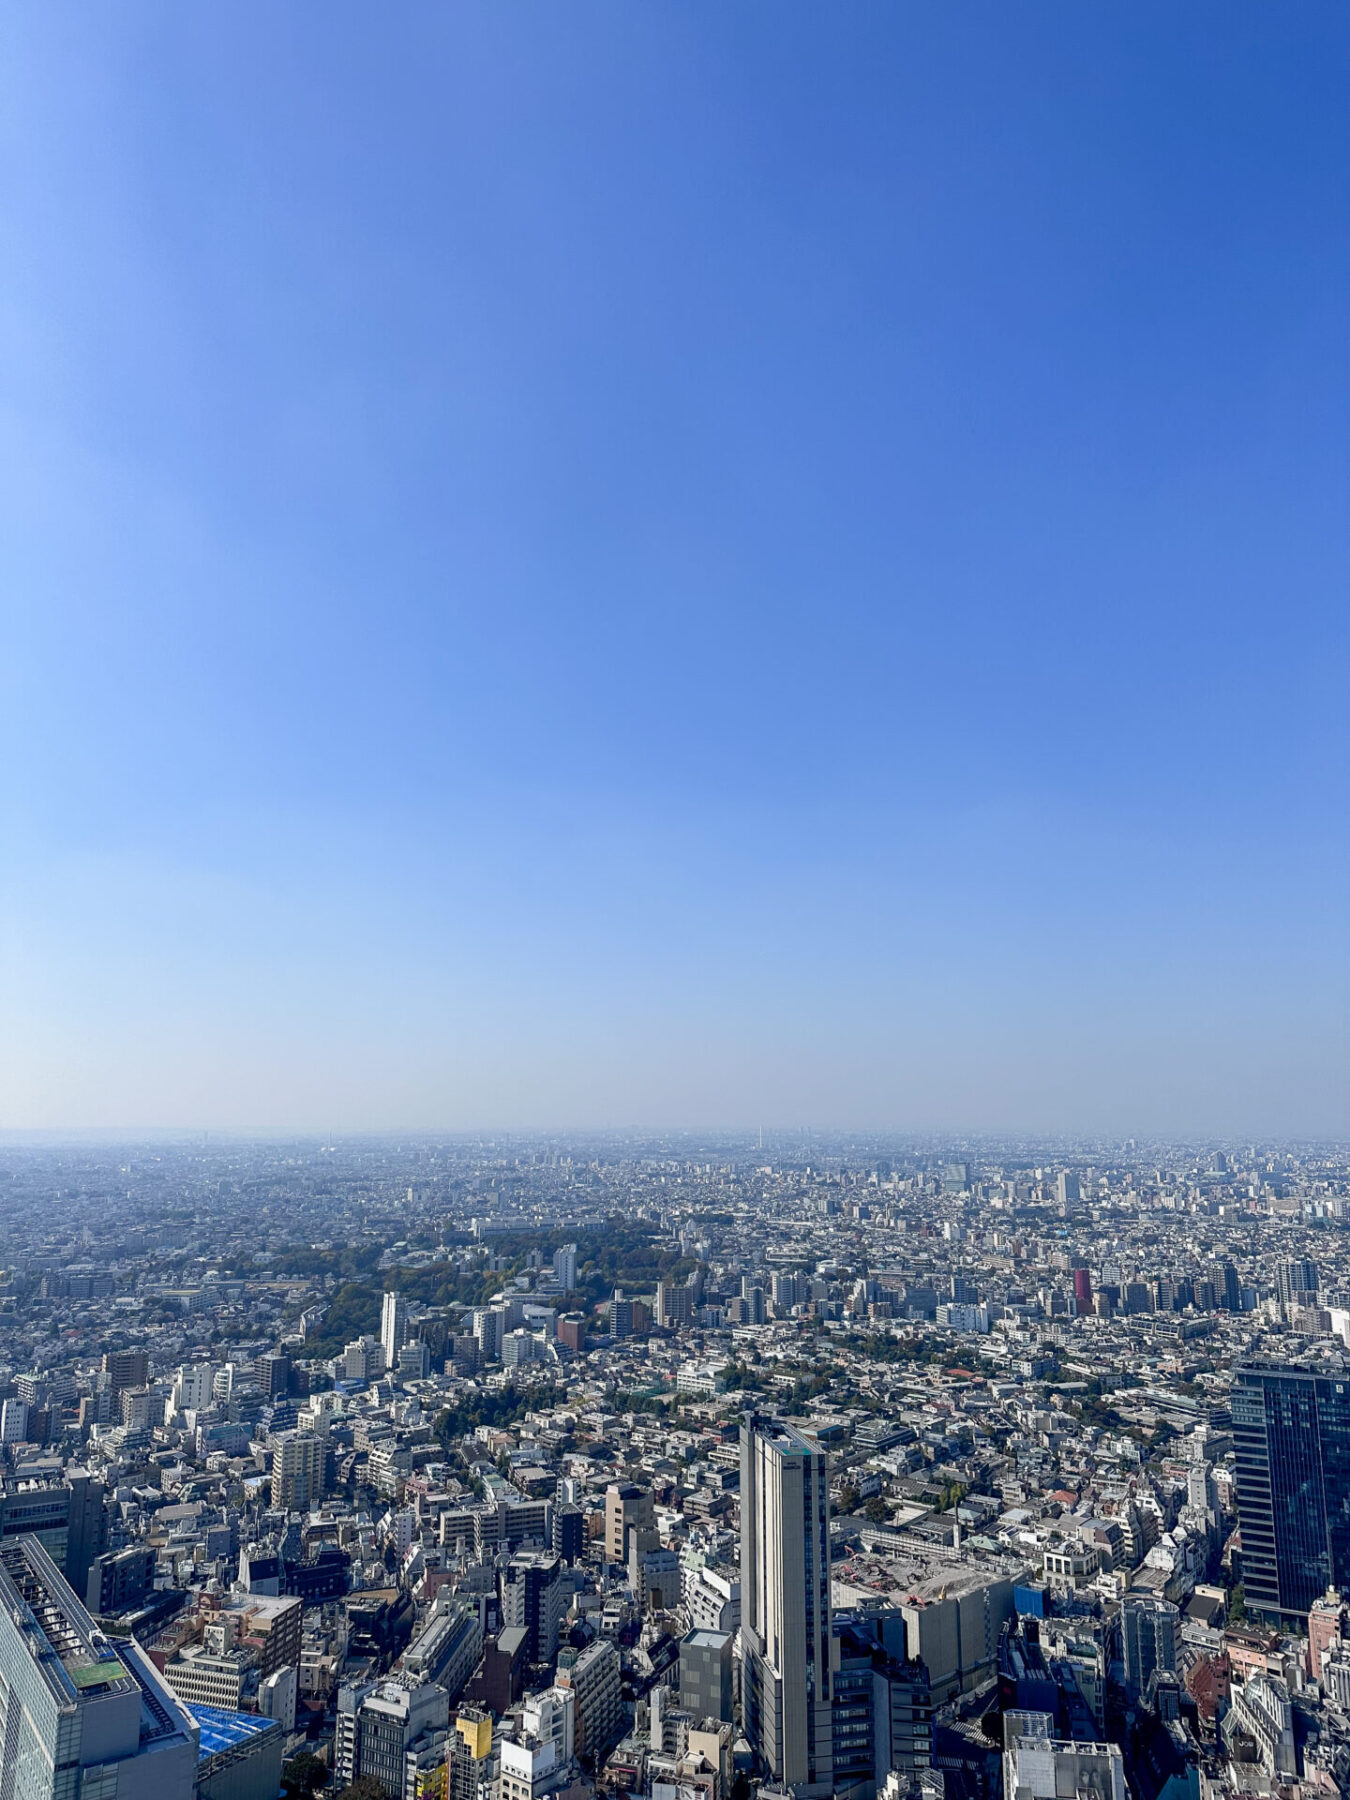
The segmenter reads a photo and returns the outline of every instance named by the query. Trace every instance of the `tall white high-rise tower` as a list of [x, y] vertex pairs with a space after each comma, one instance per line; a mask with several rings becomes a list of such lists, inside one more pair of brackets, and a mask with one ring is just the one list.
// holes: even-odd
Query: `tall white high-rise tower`
[[394, 1291], [384, 1293], [381, 1326], [381, 1341], [384, 1351], [386, 1368], [393, 1369], [397, 1368], [398, 1352], [408, 1340], [408, 1322], [407, 1305], [401, 1294]]
[[839, 1652], [831, 1629], [828, 1471], [826, 1456], [816, 1442], [782, 1420], [751, 1416], [741, 1428], [742, 1637], [745, 1732], [772, 1778], [802, 1794], [833, 1792], [832, 1699]]

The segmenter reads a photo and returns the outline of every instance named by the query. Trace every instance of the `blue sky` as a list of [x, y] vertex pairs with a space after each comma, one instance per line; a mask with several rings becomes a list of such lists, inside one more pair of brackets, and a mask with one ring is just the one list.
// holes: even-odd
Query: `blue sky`
[[1350, 21], [1341, 5], [665, 4], [182, 7], [12, 8], [0, 24], [0, 842], [0, 1127], [316, 1128], [716, 1124], [1346, 1134], [1347, 303], [1350, 299]]

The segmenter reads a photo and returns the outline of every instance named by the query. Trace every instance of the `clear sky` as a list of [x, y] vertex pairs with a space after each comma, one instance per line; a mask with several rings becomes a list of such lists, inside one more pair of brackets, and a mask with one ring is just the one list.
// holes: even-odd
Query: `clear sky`
[[0, 17], [0, 1007], [0, 1126], [317, 1128], [717, 1124], [1347, 1135], [1347, 482], [1350, 441], [1350, 11], [1336, 3], [671, 0], [77, 6], [54, 0]]

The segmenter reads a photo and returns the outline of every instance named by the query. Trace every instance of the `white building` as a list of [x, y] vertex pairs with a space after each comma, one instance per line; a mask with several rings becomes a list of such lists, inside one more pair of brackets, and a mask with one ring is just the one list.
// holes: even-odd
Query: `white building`
[[785, 1421], [756, 1416], [741, 1428], [741, 1501], [743, 1696], [746, 1736], [776, 1782], [793, 1787], [800, 1794], [830, 1795], [833, 1789], [832, 1716], [833, 1683], [839, 1648], [831, 1630], [828, 1462], [818, 1443]]
[[1048, 1714], [1010, 1712], [1004, 1715], [1003, 1800], [1058, 1800], [1067, 1794], [1078, 1800], [1127, 1800], [1122, 1749], [1115, 1744], [1063, 1741], [1051, 1737], [1052, 1719]]
[[399, 1351], [408, 1340], [409, 1330], [407, 1305], [401, 1294], [394, 1291], [384, 1293], [382, 1309], [380, 1341], [383, 1349], [386, 1369], [393, 1369], [397, 1367]]

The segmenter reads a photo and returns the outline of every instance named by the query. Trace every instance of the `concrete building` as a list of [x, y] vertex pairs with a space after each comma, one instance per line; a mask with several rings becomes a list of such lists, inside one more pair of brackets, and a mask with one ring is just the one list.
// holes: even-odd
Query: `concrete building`
[[1128, 1800], [1121, 1747], [1114, 1744], [1065, 1741], [1053, 1737], [1053, 1717], [1041, 1713], [1011, 1712], [1004, 1714], [1003, 1789], [1004, 1800], [1062, 1800], [1065, 1795], [1077, 1800]]
[[575, 1696], [575, 1747], [577, 1755], [586, 1757], [598, 1766], [621, 1733], [624, 1721], [620, 1654], [611, 1640], [601, 1639], [580, 1650], [564, 1649], [557, 1660], [556, 1685], [571, 1689]]
[[918, 1586], [899, 1608], [905, 1624], [907, 1658], [922, 1661], [931, 1675], [934, 1705], [942, 1705], [960, 1693], [969, 1692], [996, 1672], [999, 1641], [1004, 1625], [1013, 1614], [1013, 1585], [1010, 1580], [956, 1564], [950, 1573], [929, 1579]]
[[692, 1630], [681, 1640], [679, 1667], [679, 1700], [680, 1708], [698, 1720], [709, 1718], [730, 1722], [733, 1717], [733, 1635], [722, 1631]]
[[514, 1739], [503, 1739], [500, 1746], [500, 1800], [537, 1800], [567, 1784], [573, 1767], [574, 1745], [574, 1695], [565, 1688], [553, 1687], [528, 1697], [522, 1709], [519, 1731]]
[[136, 1642], [111, 1642], [99, 1629], [37, 1540], [28, 1536], [0, 1546], [0, 1676], [4, 1684], [4, 1731], [0, 1738], [0, 1793], [30, 1800], [63, 1800], [76, 1793], [104, 1800], [193, 1800], [198, 1758], [198, 1729]]
[[143, 1387], [148, 1384], [150, 1376], [149, 1356], [146, 1351], [137, 1348], [103, 1353], [102, 1369], [110, 1377], [110, 1385], [115, 1392], [128, 1387]]
[[533, 1663], [551, 1661], [557, 1655], [559, 1628], [567, 1607], [569, 1595], [563, 1584], [561, 1559], [550, 1551], [527, 1552], [516, 1554], [501, 1577], [501, 1605], [504, 1624], [524, 1629], [527, 1661]]
[[104, 1505], [105, 1488], [83, 1468], [73, 1465], [62, 1471], [57, 1464], [50, 1473], [6, 1483], [0, 1493], [0, 1545], [15, 1537], [35, 1535], [76, 1593], [86, 1590], [91, 1564], [107, 1547], [107, 1516]]
[[654, 1532], [654, 1507], [651, 1492], [634, 1484], [612, 1483], [605, 1492], [605, 1552], [608, 1561], [615, 1563], [627, 1563], [630, 1531], [634, 1530]]
[[402, 1295], [394, 1290], [384, 1293], [382, 1305], [380, 1340], [383, 1349], [386, 1369], [395, 1369], [398, 1365], [398, 1354], [409, 1338], [409, 1325], [407, 1305]]
[[833, 1785], [831, 1714], [837, 1646], [831, 1627], [828, 1463], [817, 1443], [786, 1422], [755, 1415], [741, 1429], [741, 1505], [743, 1700], [745, 1732], [758, 1758], [773, 1779], [807, 1794], [829, 1795]]
[[200, 1758], [197, 1775], [196, 1800], [273, 1800], [280, 1786], [286, 1732], [281, 1723], [269, 1717], [246, 1713], [234, 1713], [203, 1706], [187, 1708], [200, 1733]]
[[272, 1454], [271, 1483], [271, 1505], [284, 1512], [308, 1512], [326, 1493], [327, 1438], [319, 1433], [294, 1431], [285, 1433], [276, 1439]]
[[1177, 1608], [1168, 1602], [1145, 1595], [1125, 1594], [1120, 1611], [1123, 1658], [1126, 1690], [1132, 1700], [1139, 1702], [1147, 1696], [1150, 1680], [1159, 1671], [1175, 1672], [1177, 1665], [1177, 1652], [1180, 1636], [1180, 1615]]
[[90, 1570], [86, 1586], [85, 1603], [92, 1615], [111, 1618], [140, 1606], [153, 1588], [156, 1562], [155, 1551], [147, 1546], [131, 1546], [117, 1553], [105, 1553], [96, 1560]]
[[1225, 1746], [1235, 1747], [1239, 1739], [1246, 1737], [1255, 1747], [1257, 1759], [1268, 1776], [1292, 1778], [1299, 1773], [1293, 1725], [1293, 1711], [1288, 1689], [1283, 1680], [1270, 1675], [1253, 1673], [1240, 1685], [1233, 1685], [1230, 1709], [1222, 1721], [1221, 1732]]
[[403, 1656], [399, 1669], [405, 1678], [413, 1682], [432, 1681], [443, 1687], [453, 1702], [462, 1692], [480, 1659], [483, 1647], [483, 1634], [478, 1608], [462, 1598], [454, 1598], [448, 1587], [440, 1589], [425, 1625]]
[[449, 1727], [449, 1700], [444, 1690], [431, 1682], [409, 1686], [391, 1679], [344, 1686], [339, 1692], [334, 1751], [335, 1770], [339, 1783], [349, 1785], [364, 1776], [378, 1781], [395, 1800], [404, 1800], [407, 1756], [425, 1735]]

